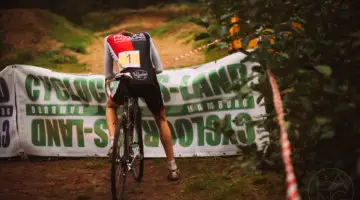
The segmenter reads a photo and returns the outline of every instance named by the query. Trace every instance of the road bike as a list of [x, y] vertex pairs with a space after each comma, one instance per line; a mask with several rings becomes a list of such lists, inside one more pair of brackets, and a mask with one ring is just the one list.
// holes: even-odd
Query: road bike
[[[139, 182], [142, 181], [144, 168], [144, 153], [141, 120], [141, 110], [138, 103], [138, 97], [127, 95], [124, 98], [123, 111], [119, 119], [116, 124], [112, 153], [110, 156], [111, 164], [111, 184], [112, 200], [122, 200], [124, 195], [127, 175], [131, 171], [134, 179]], [[130, 80], [132, 79], [132, 75], [129, 73], [117, 73], [111, 81], [120, 81], [128, 88]], [[111, 95], [110, 83], [105, 84], [108, 97]]]

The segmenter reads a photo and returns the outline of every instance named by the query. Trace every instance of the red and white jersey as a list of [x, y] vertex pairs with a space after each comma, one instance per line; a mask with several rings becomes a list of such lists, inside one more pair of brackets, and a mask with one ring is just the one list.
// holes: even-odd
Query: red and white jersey
[[156, 49], [148, 33], [137, 33], [130, 36], [126, 36], [120, 33], [107, 36], [104, 41], [104, 70], [106, 78], [113, 76], [113, 60], [118, 66], [120, 71], [125, 70], [133, 72], [137, 71], [137, 73], [143, 73], [144, 70], [151, 74], [151, 71], [155, 70], [155, 73], [161, 73], [163, 69], [160, 58]]

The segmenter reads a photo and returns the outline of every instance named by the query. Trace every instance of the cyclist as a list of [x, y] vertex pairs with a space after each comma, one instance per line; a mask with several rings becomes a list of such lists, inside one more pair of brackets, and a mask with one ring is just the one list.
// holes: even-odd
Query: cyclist
[[117, 119], [116, 109], [123, 104], [124, 98], [124, 94], [131, 94], [143, 98], [147, 106], [152, 113], [160, 133], [160, 139], [165, 151], [168, 163], [168, 179], [171, 181], [175, 181], [179, 179], [180, 175], [180, 171], [177, 166], [175, 161], [173, 148], [171, 134], [167, 121], [165, 113], [165, 109], [160, 88], [156, 76], [163, 71], [162, 65], [156, 48], [152, 41], [151, 37], [148, 33], [144, 32], [134, 34], [128, 31], [124, 30], [116, 34], [111, 34], [105, 37], [104, 44], [104, 65], [105, 79], [108, 84], [110, 79], [114, 77], [113, 66], [113, 60], [117, 63], [119, 70], [123, 73], [129, 72], [133, 77], [127, 90], [120, 82], [114, 93], [110, 97], [106, 104], [106, 118], [109, 129], [109, 135], [111, 147], [108, 154], [111, 155]]

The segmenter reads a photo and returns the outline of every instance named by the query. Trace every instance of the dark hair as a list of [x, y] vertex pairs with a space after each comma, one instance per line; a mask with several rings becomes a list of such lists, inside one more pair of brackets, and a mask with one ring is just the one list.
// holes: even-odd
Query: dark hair
[[122, 35], [129, 36], [133, 35], [133, 33], [126, 30], [123, 30], [120, 32]]

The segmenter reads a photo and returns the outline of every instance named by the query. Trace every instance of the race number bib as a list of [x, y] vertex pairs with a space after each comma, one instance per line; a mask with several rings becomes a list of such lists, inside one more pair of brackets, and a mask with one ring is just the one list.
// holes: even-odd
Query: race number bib
[[118, 61], [121, 67], [125, 68], [129, 67], [133, 67], [140, 68], [140, 52], [136, 50], [132, 50], [134, 51], [128, 51], [122, 52], [118, 54]]

